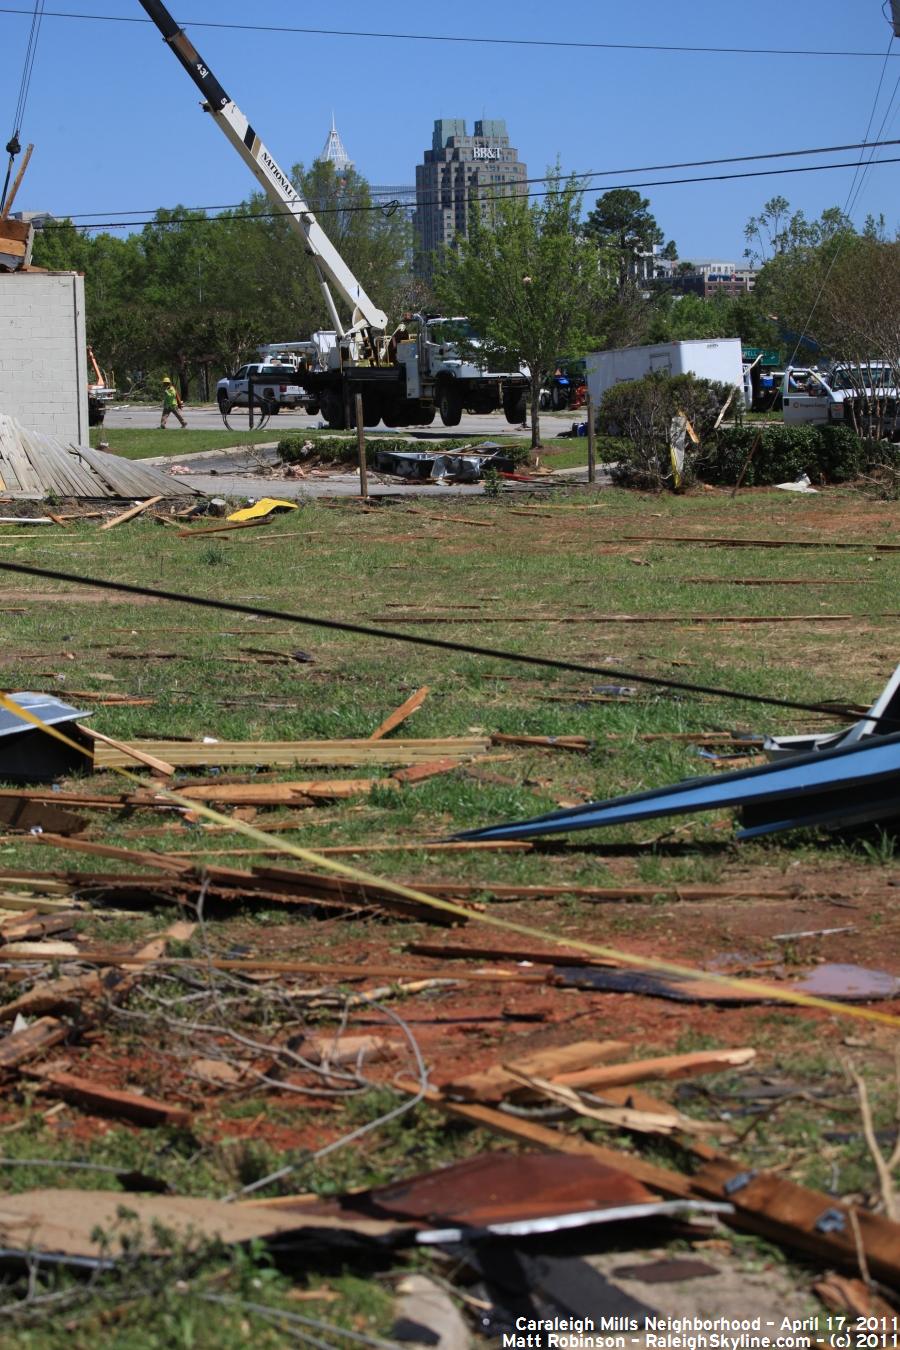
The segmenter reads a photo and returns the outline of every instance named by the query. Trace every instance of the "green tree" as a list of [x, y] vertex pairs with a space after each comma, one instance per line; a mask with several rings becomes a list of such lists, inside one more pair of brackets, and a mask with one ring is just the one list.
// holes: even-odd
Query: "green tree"
[[[619, 295], [623, 295], [634, 277], [639, 259], [663, 243], [664, 236], [654, 217], [649, 210], [650, 202], [634, 189], [612, 189], [597, 199], [595, 207], [588, 215], [584, 224], [585, 236], [613, 257], [617, 274]], [[667, 256], [677, 256], [677, 248], [673, 240], [667, 246]]]
[[558, 169], [549, 176], [550, 189], [543, 199], [506, 198], [498, 202], [490, 219], [473, 212], [468, 236], [446, 252], [437, 271], [434, 288], [446, 314], [467, 314], [483, 343], [481, 354], [509, 369], [522, 362], [529, 369], [532, 448], [540, 447], [539, 398], [541, 387], [552, 374], [562, 353], [579, 354], [592, 345], [594, 320], [611, 286], [594, 241], [584, 237], [579, 227], [582, 195], [575, 178], [563, 179]]
[[838, 206], [825, 208], [818, 220], [809, 221], [802, 210], [792, 211], [788, 200], [779, 194], [766, 201], [758, 216], [749, 218], [744, 230], [746, 243], [745, 256], [756, 266], [762, 265], [780, 256], [795, 254], [802, 250], [816, 248], [853, 229], [852, 223]]

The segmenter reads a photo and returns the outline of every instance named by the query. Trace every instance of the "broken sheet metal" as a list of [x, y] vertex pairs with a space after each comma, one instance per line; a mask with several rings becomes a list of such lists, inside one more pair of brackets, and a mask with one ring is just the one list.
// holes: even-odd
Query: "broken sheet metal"
[[885, 735], [900, 731], [900, 665], [898, 665], [884, 689], [867, 714], [849, 728], [837, 733], [822, 735], [801, 735], [764, 738], [763, 749], [770, 760], [782, 760], [788, 757], [831, 749], [856, 743], [869, 736]]
[[[84, 765], [84, 757], [8, 710], [0, 707], [0, 781], [19, 782], [37, 782], [50, 781]], [[70, 724], [92, 715], [90, 711], [80, 711], [47, 694], [26, 691], [8, 695], [10, 700], [31, 712], [48, 725], [65, 727], [65, 735], [76, 741], [81, 739], [77, 729]]]
[[[758, 991], [742, 990], [738, 984], [726, 985], [700, 977], [690, 978], [638, 969], [622, 970], [589, 965], [577, 967], [557, 967], [554, 981], [566, 986], [604, 992], [629, 993], [687, 1003], [705, 1003], [723, 1006], [759, 1004], [769, 1001]], [[820, 966], [798, 980], [780, 984], [782, 989], [848, 1003], [876, 1001], [900, 997], [900, 979], [886, 972], [847, 964], [831, 963]]]
[[343, 1198], [340, 1212], [355, 1211], [381, 1219], [412, 1220], [425, 1225], [417, 1232], [416, 1241], [423, 1244], [453, 1243], [475, 1236], [516, 1237], [657, 1216], [676, 1216], [698, 1209], [706, 1213], [726, 1213], [730, 1210], [711, 1203], [679, 1200], [663, 1202], [632, 1176], [588, 1158], [559, 1153], [532, 1154], [487, 1154], [403, 1181]]
[[669, 786], [550, 813], [526, 821], [507, 823], [455, 835], [457, 840], [489, 840], [516, 839], [624, 824], [673, 815], [735, 807], [741, 809], [744, 827], [737, 838], [748, 838], [790, 829], [820, 825], [832, 828], [900, 819], [900, 732], [887, 735], [867, 736], [857, 742], [712, 777], [694, 778]]
[[475, 483], [481, 480], [486, 467], [491, 466], [500, 472], [513, 470], [514, 462], [509, 456], [500, 452], [480, 453], [475, 451], [450, 453], [430, 451], [400, 451], [376, 449], [375, 471], [417, 481], [447, 481]]

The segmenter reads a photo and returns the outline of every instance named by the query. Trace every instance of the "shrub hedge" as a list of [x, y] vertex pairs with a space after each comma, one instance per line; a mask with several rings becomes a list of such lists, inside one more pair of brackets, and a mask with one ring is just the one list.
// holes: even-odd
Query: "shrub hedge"
[[730, 427], [719, 432], [715, 446], [709, 447], [697, 474], [706, 482], [726, 485], [735, 483], [759, 433], [760, 438], [743, 480], [745, 485], [766, 485], [796, 480], [806, 473], [813, 483], [840, 483], [854, 480], [874, 465], [900, 465], [900, 448], [887, 442], [864, 440], [846, 426], [820, 426], [772, 424], [761, 429], [753, 425]]

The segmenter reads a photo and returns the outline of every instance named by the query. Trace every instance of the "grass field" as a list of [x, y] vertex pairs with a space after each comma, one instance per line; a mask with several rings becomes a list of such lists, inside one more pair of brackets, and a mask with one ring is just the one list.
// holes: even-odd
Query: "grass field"
[[[576, 898], [503, 905], [503, 914], [541, 928], [693, 963], [855, 961], [899, 973], [900, 873], [889, 838], [841, 841], [808, 833], [735, 846], [731, 815], [692, 817], [555, 840], [530, 853], [427, 853], [427, 842], [453, 832], [710, 772], [693, 747], [667, 736], [692, 731], [784, 731], [832, 725], [823, 717], [644, 687], [617, 702], [596, 702], [598, 687], [627, 684], [631, 672], [792, 699], [869, 704], [900, 657], [900, 554], [873, 552], [875, 542], [897, 542], [900, 506], [833, 489], [813, 499], [762, 491], [654, 497], [615, 491], [380, 507], [306, 505], [255, 530], [187, 539], [145, 517], [101, 535], [92, 522], [35, 536], [0, 525], [0, 558], [109, 578], [592, 664], [596, 676], [556, 672], [291, 624], [108, 595], [0, 573], [2, 688], [49, 690], [79, 705], [77, 691], [115, 692], [153, 700], [137, 708], [96, 707], [90, 724], [114, 737], [264, 740], [365, 737], [417, 687], [430, 686], [429, 698], [398, 734], [423, 738], [498, 733], [589, 736], [588, 754], [500, 747], [489, 759], [410, 787], [310, 810], [286, 837], [306, 846], [356, 844], [358, 866], [412, 883], [445, 877], [477, 883], [642, 884], [660, 888], [652, 904], [594, 905]], [[879, 1124], [892, 1119], [888, 1031], [794, 1008], [716, 1009], [578, 992], [547, 1001], [544, 1043], [625, 1033], [637, 1053], [754, 1044], [765, 1070], [810, 1088], [833, 1084], [831, 1098], [793, 1100], [759, 1124], [740, 1148], [746, 1162], [844, 1195], [876, 1188], [841, 1062], [848, 1046], [870, 1079]], [[191, 1135], [102, 1124], [71, 1109], [49, 1123], [28, 1091], [2, 1104], [3, 1155], [20, 1163], [2, 1180], [15, 1191], [43, 1185], [116, 1187], [109, 1175], [64, 1170], [74, 1160], [160, 1172], [176, 1193], [223, 1195], [384, 1111], [386, 1088], [334, 1108], [260, 1087], [210, 1102]], [[283, 1330], [245, 1308], [201, 1303], [211, 1292], [294, 1311], [291, 1280], [259, 1255], [197, 1254], [189, 1299], [173, 1288], [172, 1267], [138, 1262], [66, 1314], [33, 1310], [8, 1326], [4, 1343], [19, 1348], [107, 1344], [121, 1347], [284, 1345]], [[435, 936], [426, 926], [297, 918], [265, 906], [211, 919], [204, 932], [213, 950], [337, 960], [401, 959], [407, 941]], [[421, 1108], [285, 1182], [286, 1192], [364, 1186], [499, 1144]], [[496, 1037], [523, 1037], [523, 1028], [460, 1031], [451, 1014], [483, 1014], [499, 1022], [526, 999], [439, 991], [396, 1001], [440, 1065], [499, 1055]], [[161, 834], [156, 813], [130, 811], [93, 818], [89, 837], [125, 847], [181, 851], [236, 867], [269, 861], [241, 833], [209, 835], [178, 825]], [[138, 1026], [114, 1021], [75, 1059], [102, 1074], [125, 1062], [128, 1081], [162, 1097], [182, 1078], [164, 1027], [150, 1044]], [[382, 1335], [390, 1325], [386, 1282], [322, 1269], [307, 1276], [337, 1296], [309, 1315]], [[26, 835], [0, 840], [0, 868], [116, 871], [125, 864], [57, 850]], [[671, 902], [666, 889], [689, 883], [793, 888], [791, 904], [760, 899], [737, 906]], [[131, 942], [160, 931], [174, 916], [162, 909], [123, 918], [86, 914], [78, 927], [103, 942]], [[703, 544], [703, 536], [826, 544], [826, 548], [727, 548]], [[849, 925], [854, 934], [784, 946], [772, 934]], [[169, 984], [145, 979], [135, 1007], [150, 1017]], [[421, 841], [421, 852], [364, 855], [367, 844]], [[266, 664], [259, 651], [312, 654], [313, 663]], [[137, 454], [158, 433], [122, 432], [124, 452]], [[108, 774], [77, 779], [83, 789], [120, 790]], [[798, 1290], [808, 1287], [808, 1273], [788, 1268]], [[837, 1124], [849, 1137], [829, 1143]]]

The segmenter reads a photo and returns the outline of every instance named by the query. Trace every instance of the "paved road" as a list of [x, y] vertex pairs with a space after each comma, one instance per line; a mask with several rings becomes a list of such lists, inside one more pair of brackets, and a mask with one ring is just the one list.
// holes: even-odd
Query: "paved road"
[[[444, 428], [437, 418], [432, 427], [404, 428], [395, 429], [382, 427], [372, 430], [375, 434], [407, 437], [421, 441], [478, 437], [496, 439], [508, 436], [522, 437], [524, 433], [521, 427], [510, 426], [501, 412], [484, 415], [463, 415], [460, 425], [455, 428]], [[154, 405], [112, 405], [106, 415], [105, 428], [112, 430], [119, 428], [151, 428], [159, 426], [159, 409]], [[286, 410], [269, 420], [266, 428], [276, 440], [285, 430], [316, 429], [323, 425], [319, 415], [312, 417], [305, 413]], [[190, 429], [225, 431], [221, 415], [214, 404], [186, 408], [185, 413]], [[578, 414], [543, 413], [540, 418], [544, 435], [558, 435], [569, 428]], [[232, 430], [246, 430], [248, 425], [245, 411], [236, 410], [230, 419]], [[170, 422], [170, 426], [177, 435], [177, 423]]]
[[[193, 469], [190, 475], [179, 475], [178, 481], [205, 494], [233, 498], [275, 495], [291, 499], [359, 496], [359, 474], [350, 472], [297, 480], [270, 478], [253, 474], [255, 468], [277, 462], [276, 441], [286, 430], [318, 428], [320, 418], [286, 411], [269, 420], [266, 431], [272, 433], [272, 441], [247, 448], [217, 450], [148, 459], [141, 462], [165, 469], [176, 463]], [[501, 413], [485, 415], [464, 415], [459, 428], [378, 428], [374, 434], [399, 436], [422, 444], [452, 436], [476, 441], [523, 435], [521, 428], [510, 427]], [[402, 484], [393, 479], [384, 481], [370, 471], [369, 488], [370, 496], [448, 496], [455, 497], [483, 495], [483, 485], [414, 483]], [[111, 432], [124, 427], [152, 428], [159, 425], [156, 407], [117, 405], [108, 410], [104, 427]], [[223, 430], [222, 417], [214, 405], [186, 409], [189, 426], [194, 429]], [[546, 414], [545, 434], [566, 430], [571, 424], [571, 417]], [[586, 475], [585, 471], [562, 471], [563, 482]], [[539, 484], [508, 485], [513, 489], [531, 490]], [[232, 417], [232, 429], [238, 429], [238, 422]], [[550, 486], [552, 480], [542, 480], [540, 485]], [[177, 423], [171, 433], [177, 438]]]

